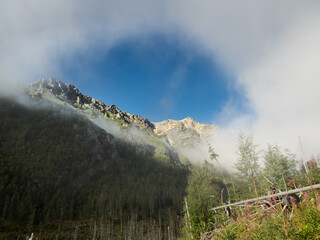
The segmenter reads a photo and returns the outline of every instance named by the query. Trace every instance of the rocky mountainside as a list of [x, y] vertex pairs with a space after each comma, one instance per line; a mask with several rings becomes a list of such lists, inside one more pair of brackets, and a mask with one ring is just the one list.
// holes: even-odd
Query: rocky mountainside
[[[2, 214], [0, 221], [0, 229], [7, 229], [6, 232], [0, 231], [0, 239], [16, 239], [32, 232], [41, 233], [41, 239], [74, 239], [87, 239], [96, 234], [98, 227], [100, 235], [99, 239], [124, 239], [135, 234], [138, 224], [143, 229], [139, 239], [155, 239], [148, 233], [158, 226], [157, 235], [166, 236], [169, 230], [177, 233], [181, 223], [179, 219], [182, 211], [182, 204], [187, 182], [188, 169], [185, 165], [191, 162], [190, 152], [181, 151], [180, 147], [194, 146], [212, 134], [213, 127], [207, 124], [201, 124], [190, 118], [179, 121], [169, 120], [159, 123], [151, 123], [148, 119], [122, 111], [114, 105], [107, 106], [103, 102], [83, 94], [74, 86], [55, 79], [42, 79], [27, 86], [25, 91], [35, 100], [23, 104], [13, 99], [0, 99], [0, 203]], [[188, 148], [198, 152], [198, 148]], [[60, 236], [56, 237], [58, 227]]]
[[109, 106], [105, 105], [102, 101], [95, 99], [87, 95], [82, 94], [76, 87], [70, 84], [61, 81], [56, 79], [52, 79], [41, 79], [33, 83], [28, 86], [28, 92], [35, 98], [40, 98], [44, 94], [50, 94], [70, 103], [75, 106], [83, 109], [88, 108], [94, 109], [101, 113], [108, 118], [115, 118], [120, 120], [128, 124], [133, 124], [140, 127], [153, 129], [154, 127], [152, 123], [147, 119], [135, 114], [130, 114], [124, 111], [122, 111], [114, 105]]
[[[140, 146], [115, 137], [74, 111], [67, 114], [62, 110], [64, 106], [53, 107], [31, 104], [27, 106], [17, 102], [13, 99], [0, 98], [0, 204], [1, 208], [0, 229], [0, 239], [21, 239], [32, 232], [44, 239], [87, 239], [91, 238], [98, 239], [125, 239], [138, 233], [137, 229], [143, 229], [136, 239], [156, 239], [148, 235], [157, 229], [157, 233], [165, 237], [169, 226], [171, 231], [177, 232], [180, 225], [179, 218], [182, 211], [182, 204], [186, 186], [188, 170], [182, 165], [177, 163], [172, 154], [165, 159], [165, 151], [160, 156], [148, 140], [149, 151], [145, 152], [139, 151]], [[160, 225], [155, 223], [161, 221]]]
[[202, 124], [196, 121], [192, 118], [188, 117], [184, 119], [179, 121], [177, 120], [171, 120], [171, 119], [160, 122], [157, 122], [153, 123], [155, 127], [154, 132], [159, 135], [165, 135], [175, 129], [180, 130], [187, 129], [189, 128], [195, 130], [199, 135], [202, 139], [205, 139], [212, 135], [213, 133], [214, 128], [209, 123], [207, 124]]
[[122, 126], [135, 126], [141, 129], [143, 129], [150, 133], [154, 133], [159, 136], [165, 138], [170, 145], [176, 148], [193, 146], [203, 141], [212, 135], [214, 131], [214, 127], [209, 124], [202, 124], [189, 117], [179, 121], [175, 120], [167, 120], [160, 122], [150, 122], [148, 119], [135, 114], [131, 114], [125, 111], [122, 111], [114, 105], [108, 106], [104, 103], [89, 96], [83, 94], [74, 86], [56, 79], [52, 79], [42, 79], [30, 84], [27, 88], [27, 92], [34, 98], [38, 99], [48, 97], [48, 96], [55, 97], [61, 101], [81, 110], [88, 109], [94, 110], [106, 118], [111, 120], [115, 120], [121, 123]]
[[155, 128], [154, 127], [154, 132], [159, 135], [163, 135], [167, 136], [168, 140], [172, 146], [177, 147], [184, 147], [193, 146], [205, 140], [210, 137], [213, 133], [215, 127], [209, 124], [202, 124], [196, 121], [192, 117], [188, 117], [184, 119], [179, 121], [175, 120], [166, 120], [161, 122], [153, 123]]

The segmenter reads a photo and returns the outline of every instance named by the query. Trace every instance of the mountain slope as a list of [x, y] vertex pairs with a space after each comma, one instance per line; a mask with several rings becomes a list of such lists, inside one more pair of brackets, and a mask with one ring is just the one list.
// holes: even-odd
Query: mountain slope
[[81, 93], [75, 86], [68, 84], [56, 79], [41, 79], [26, 86], [26, 91], [33, 99], [37, 100], [40, 104], [44, 104], [48, 103], [54, 107], [77, 114], [81, 115], [114, 136], [136, 146], [136, 151], [142, 153], [151, 155], [165, 162], [173, 162], [176, 164], [180, 164], [179, 158], [177, 154], [167, 141], [165, 137], [160, 137], [153, 132], [154, 125], [149, 120], [138, 115], [128, 113], [119, 109], [114, 105], [109, 106], [105, 105], [102, 101], [94, 99]]
[[[68, 84], [56, 79], [41, 79], [27, 86], [27, 92], [36, 99], [44, 99], [44, 100], [65, 105], [69, 104], [69, 106], [82, 112], [87, 115], [88, 118], [94, 120], [99, 114], [103, 120], [110, 120], [111, 122], [115, 122], [122, 127], [130, 127], [134, 126], [146, 133], [145, 138], [148, 138], [148, 142], [157, 142], [155, 148], [159, 150], [158, 144], [159, 145], [164, 142], [175, 148], [187, 147], [191, 147], [201, 143], [212, 135], [214, 131], [214, 127], [209, 124], [202, 124], [189, 117], [179, 121], [173, 120], [166, 120], [161, 122], [155, 123], [150, 122], [149, 120], [138, 115], [132, 114], [122, 111], [114, 105], [109, 106], [105, 105], [102, 101], [94, 99], [89, 96], [82, 94], [75, 86]], [[150, 138], [150, 136], [157, 136], [161, 137], [162, 141], [157, 141], [160, 139]], [[124, 134], [128, 137], [128, 132]], [[137, 142], [136, 137], [133, 142]]]
[[[41, 227], [45, 229], [41, 239], [52, 239], [57, 237], [50, 236], [50, 230], [56, 234], [57, 228], [53, 230], [47, 228], [57, 221], [61, 221], [60, 228], [71, 222], [73, 227], [63, 230], [62, 235], [58, 239], [74, 239], [72, 234], [79, 222], [91, 219], [107, 219], [113, 226], [108, 233], [111, 239], [122, 239], [124, 235], [135, 229], [129, 227], [129, 219], [133, 218], [132, 224], [137, 224], [142, 221], [146, 224], [145, 231], [150, 227], [144, 219], [161, 219], [163, 225], [159, 231], [165, 231], [165, 226], [172, 222], [173, 229], [179, 229], [177, 218], [180, 214], [186, 181], [187, 170], [173, 161], [159, 161], [154, 155], [137, 150], [137, 146], [116, 138], [89, 121], [81, 115], [71, 113], [67, 114], [56, 109], [30, 109], [10, 100], [0, 99], [0, 202], [1, 209], [0, 227], [0, 239], [11, 239], [32, 232], [39, 232]], [[87, 239], [86, 235], [90, 229], [78, 234], [78, 239]]]
[[194, 146], [200, 143], [208, 138], [212, 135], [214, 131], [214, 127], [209, 124], [202, 124], [194, 120], [193, 118], [188, 117], [179, 121], [175, 120], [171, 120], [171, 119], [160, 122], [154, 123], [154, 132], [159, 135], [162, 136], [162, 135], [167, 136], [168, 140], [172, 146], [177, 148]]
[[129, 124], [133, 124], [140, 127], [153, 129], [154, 127], [152, 123], [147, 119], [135, 114], [130, 114], [119, 109], [114, 105], [109, 106], [105, 105], [102, 101], [95, 99], [87, 95], [82, 94], [76, 87], [70, 84], [61, 81], [56, 79], [41, 79], [29, 85], [27, 90], [32, 96], [36, 98], [40, 98], [44, 95], [51, 95], [57, 97], [62, 101], [71, 103], [74, 106], [83, 109], [94, 109], [108, 118], [121, 120], [126, 127]]

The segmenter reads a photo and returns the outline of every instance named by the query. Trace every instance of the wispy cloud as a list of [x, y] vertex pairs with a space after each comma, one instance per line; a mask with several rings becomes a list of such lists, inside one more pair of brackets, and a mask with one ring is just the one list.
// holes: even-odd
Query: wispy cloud
[[212, 55], [216, 62], [220, 63], [222, 68], [235, 76], [233, 86], [242, 88], [242, 93], [247, 100], [250, 114], [244, 114], [231, 99], [223, 109], [219, 117], [225, 123], [211, 140], [212, 144], [225, 164], [232, 165], [237, 158], [234, 152], [237, 142], [237, 136], [241, 131], [253, 134], [257, 143], [263, 148], [269, 143], [275, 143], [289, 149], [295, 153], [300, 153], [298, 135], [304, 140], [304, 146], [307, 157], [319, 153], [320, 136], [316, 133], [320, 131], [320, 113], [315, 109], [320, 99], [318, 92], [320, 88], [320, 77], [318, 64], [320, 53], [319, 39], [320, 33], [320, 3], [316, 1], [303, 2], [299, 1], [244, 1], [238, 2], [222, 1], [206, 1], [196, 2], [187, 0], [181, 5], [175, 0], [175, 8], [170, 9], [175, 12], [174, 21], [185, 31], [186, 35], [197, 42]]
[[35, 0], [21, 1], [1, 0], [0, 17], [0, 36], [1, 40], [0, 47], [1, 54], [0, 59], [0, 89], [11, 87], [16, 81], [31, 81], [39, 77], [56, 76], [60, 74], [60, 60], [71, 56], [78, 51], [85, 51], [98, 45], [106, 49], [106, 50], [119, 40], [129, 36], [143, 34], [158, 28], [162, 18], [163, 10], [162, 3], [158, 3], [142, 0], [134, 1], [106, 1], [94, 0], [89, 2], [85, 1], [77, 1], [73, 0], [67, 1], [60, 0], [54, 1], [45, 0], [40, 2]]
[[184, 83], [186, 76], [186, 74], [187, 70], [186, 65], [180, 65], [173, 73], [170, 79], [169, 80], [169, 89], [173, 90], [178, 88]]
[[[279, 1], [246, 0], [242, 1], [214, 1], [210, 0], [198, 1], [189, 0], [179, 1], [175, 0], [153, 1], [142, 0], [132, 1], [125, 0], [113, 1], [64, 1], [60, 0], [39, 2], [35, 0], [21, 1], [2, 0], [0, 11], [0, 90], [5, 91], [17, 81], [31, 81], [39, 77], [56, 76], [60, 71], [59, 61], [63, 58], [68, 58], [78, 51], [85, 51], [98, 45], [108, 48], [123, 38], [160, 32], [167, 34], [177, 34], [184, 40], [211, 55], [215, 62], [234, 76], [232, 84], [241, 86], [254, 115], [237, 114], [236, 107], [230, 101], [222, 114], [228, 113], [229, 124], [222, 128], [214, 141], [216, 149], [225, 162], [234, 162], [234, 157], [229, 154], [233, 152], [235, 135], [242, 129], [253, 132], [257, 143], [275, 142], [294, 151], [299, 153], [298, 135], [303, 139], [308, 154], [319, 152], [320, 114], [316, 107], [320, 100], [320, 69], [318, 65], [320, 53], [320, 1], [298, 1], [293, 0]], [[178, 72], [172, 85], [178, 87], [182, 79]]]
[[161, 112], [166, 115], [169, 115], [173, 113], [176, 109], [176, 101], [178, 100], [179, 92], [181, 88], [185, 81], [187, 73], [187, 69], [186, 64], [184, 64], [177, 67], [168, 80], [167, 85], [163, 94], [163, 97], [159, 100], [159, 104], [161, 109]]

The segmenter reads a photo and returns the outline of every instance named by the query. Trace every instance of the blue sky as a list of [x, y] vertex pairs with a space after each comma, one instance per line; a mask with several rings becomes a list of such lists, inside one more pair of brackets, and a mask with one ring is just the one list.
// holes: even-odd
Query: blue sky
[[148, 118], [152, 121], [161, 121], [167, 119], [174, 119], [179, 120], [189, 116], [201, 122], [212, 122], [227, 101], [236, 94], [230, 85], [231, 77], [216, 64], [209, 55], [195, 46], [189, 45], [172, 35], [154, 34], [144, 36], [128, 38], [116, 44], [107, 50], [101, 44], [83, 52], [79, 51], [69, 58], [61, 60], [61, 79], [77, 86], [82, 92], [95, 98], [103, 101], [108, 105], [115, 104], [121, 109], [130, 113], [138, 114]]
[[161, 0], [157, 1], [141, 0], [93, 0], [89, 1], [77, 0], [40, 0], [17, 1], [1, 0], [0, 15], [0, 94], [16, 94], [17, 84], [34, 81], [40, 78], [55, 77], [75, 85], [84, 93], [103, 101], [108, 105], [115, 104], [121, 109], [157, 121], [168, 119], [181, 119], [190, 116], [201, 122], [210, 122], [221, 126], [211, 141], [222, 160], [232, 162], [239, 132], [253, 133], [258, 144], [266, 146], [270, 143], [278, 144], [297, 153], [301, 152], [298, 136], [302, 139], [306, 156], [319, 153], [320, 110], [318, 110], [320, 82], [320, 0], [314, 0], [267, 0], [220, 1], [210, 0], [197, 1], [191, 0]]

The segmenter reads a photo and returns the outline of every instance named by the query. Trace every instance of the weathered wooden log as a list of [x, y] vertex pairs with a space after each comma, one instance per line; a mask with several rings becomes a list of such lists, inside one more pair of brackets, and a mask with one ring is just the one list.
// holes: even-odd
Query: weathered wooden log
[[267, 199], [274, 197], [277, 197], [284, 196], [300, 192], [307, 191], [314, 189], [318, 189], [320, 188], [320, 184], [316, 184], [311, 186], [299, 188], [287, 191], [269, 195], [264, 196], [241, 201], [239, 202], [229, 204], [220, 206], [210, 209], [212, 211], [219, 210], [217, 209], [222, 209], [228, 207], [239, 205], [247, 204], [247, 203], [259, 201]]

